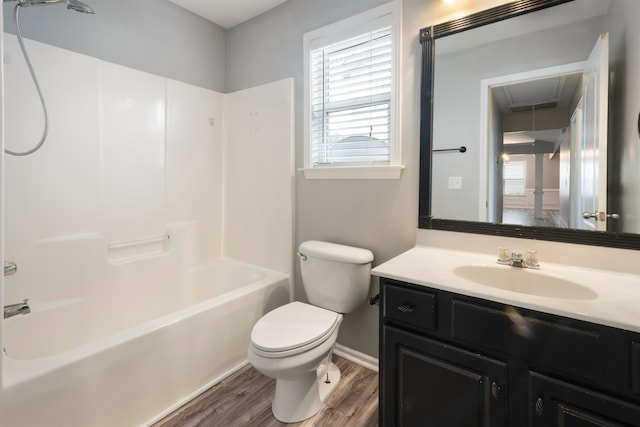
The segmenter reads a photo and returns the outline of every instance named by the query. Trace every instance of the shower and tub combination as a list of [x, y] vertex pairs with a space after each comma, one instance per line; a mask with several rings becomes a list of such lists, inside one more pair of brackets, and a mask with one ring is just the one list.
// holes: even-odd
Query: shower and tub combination
[[[39, 250], [50, 259], [38, 274], [58, 289], [32, 293], [32, 313], [5, 320], [4, 339], [5, 348], [2, 405], [2, 426], [136, 426], [149, 424], [246, 364], [246, 354], [251, 328], [268, 311], [290, 301], [289, 275], [230, 260], [220, 260], [183, 269], [176, 267], [184, 263], [184, 248], [198, 245], [193, 223], [170, 228], [165, 254], [122, 264], [104, 262], [102, 256], [109, 246], [99, 235], [39, 242]], [[73, 259], [82, 259], [99, 279], [93, 283], [73, 278]], [[54, 269], [59, 269], [58, 277], [51, 277]]]
[[[251, 328], [265, 313], [291, 301], [293, 190], [293, 79], [286, 79], [228, 95], [107, 62], [100, 59], [3, 33], [5, 93], [4, 146], [18, 156], [5, 155], [4, 212], [5, 276], [0, 426], [147, 426], [246, 364]], [[18, 9], [55, 3], [88, 13], [88, 7], [77, 1], [18, 1]], [[247, 151], [262, 160], [247, 167]], [[34, 65], [20, 61], [25, 46]], [[43, 116], [25, 115], [23, 111], [44, 111]], [[40, 81], [34, 86], [34, 68]]]

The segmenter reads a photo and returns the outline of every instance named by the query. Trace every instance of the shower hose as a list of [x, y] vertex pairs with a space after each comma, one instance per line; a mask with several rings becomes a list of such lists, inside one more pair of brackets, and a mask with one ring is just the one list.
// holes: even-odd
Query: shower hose
[[14, 9], [14, 21], [16, 28], [17, 38], [27, 66], [38, 94], [42, 107], [44, 118], [44, 126], [42, 135], [39, 142], [32, 148], [26, 151], [18, 152], [9, 150], [5, 148], [5, 153], [14, 156], [26, 156], [32, 154], [42, 147], [47, 137], [48, 131], [48, 113], [44, 97], [43, 96], [32, 65], [22, 38], [21, 31], [19, 25], [19, 11], [22, 6], [19, 2]]

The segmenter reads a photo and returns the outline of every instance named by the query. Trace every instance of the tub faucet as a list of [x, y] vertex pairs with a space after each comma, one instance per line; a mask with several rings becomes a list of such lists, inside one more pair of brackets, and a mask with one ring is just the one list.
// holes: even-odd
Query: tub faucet
[[4, 307], [4, 318], [6, 319], [20, 314], [25, 315], [31, 312], [30, 308], [28, 304], [28, 299], [24, 299], [22, 303], [11, 304]]
[[10, 276], [16, 274], [17, 270], [17, 264], [14, 262], [9, 261], [4, 263], [4, 276]]

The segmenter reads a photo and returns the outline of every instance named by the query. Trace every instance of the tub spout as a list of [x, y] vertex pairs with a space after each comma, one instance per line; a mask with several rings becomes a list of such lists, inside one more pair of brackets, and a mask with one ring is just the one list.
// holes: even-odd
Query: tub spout
[[20, 314], [25, 315], [31, 312], [30, 308], [28, 304], [28, 299], [24, 299], [22, 303], [12, 304], [4, 306], [4, 319], [9, 318]]

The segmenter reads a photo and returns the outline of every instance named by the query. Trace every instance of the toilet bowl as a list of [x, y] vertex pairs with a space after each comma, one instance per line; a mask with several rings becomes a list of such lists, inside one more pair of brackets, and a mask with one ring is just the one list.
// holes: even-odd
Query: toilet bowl
[[270, 312], [257, 323], [252, 332], [249, 360], [256, 370], [276, 380], [276, 388], [272, 404], [272, 411], [278, 420], [289, 423], [301, 421], [310, 417], [317, 413], [330, 393], [339, 382], [340, 374], [338, 369], [331, 361], [331, 354], [336, 341], [339, 326], [342, 320], [342, 315], [307, 304], [297, 302], [293, 302]]
[[255, 324], [251, 334], [251, 342], [248, 353], [249, 361], [257, 371], [276, 380], [272, 409], [275, 418], [284, 423], [299, 422], [316, 414], [340, 381], [340, 371], [331, 360], [343, 314], [353, 311], [363, 303], [368, 293], [370, 278], [370, 270], [373, 254], [368, 250], [324, 242], [310, 241], [300, 245], [299, 252], [303, 282], [310, 303], [293, 302], [277, 308], [264, 316]]

